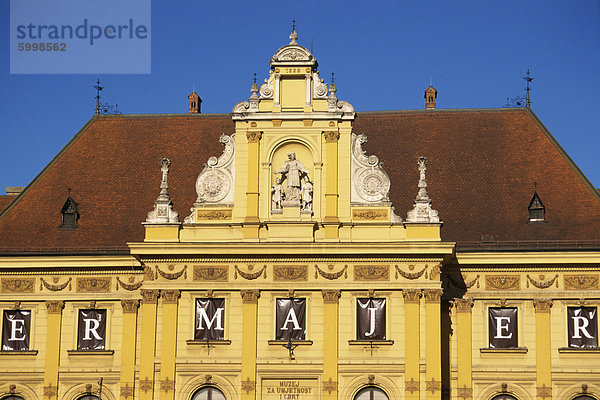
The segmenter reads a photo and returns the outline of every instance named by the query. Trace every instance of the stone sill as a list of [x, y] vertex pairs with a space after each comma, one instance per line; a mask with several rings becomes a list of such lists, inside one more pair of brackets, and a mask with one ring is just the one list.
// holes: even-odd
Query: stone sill
[[579, 348], [563, 347], [558, 349], [559, 354], [560, 353], [578, 353], [576, 354], [585, 353], [600, 353], [600, 347], [594, 348]]
[[492, 353], [496, 354], [501, 353], [522, 354], [526, 354], [529, 350], [525, 347], [512, 347], [510, 348], [480, 348], [480, 352], [483, 353]]
[[[314, 341], [310, 340], [292, 340], [291, 343], [294, 345], [312, 345]], [[285, 340], [269, 340], [268, 343], [270, 345], [285, 345], [290, 342], [289, 341]]]
[[99, 355], [112, 355], [114, 354], [114, 350], [68, 350], [67, 352], [69, 356], [80, 356]]
[[4, 350], [0, 351], [0, 356], [34, 356], [38, 354], [38, 350]]
[[210, 346], [215, 345], [229, 345], [231, 344], [231, 340], [216, 340], [212, 339], [206, 340], [200, 340], [190, 339], [192, 340], [188, 340], [185, 342], [189, 345], [206, 345]]
[[350, 345], [372, 346], [385, 345], [393, 345], [395, 341], [391, 340], [349, 340], [348, 343]]

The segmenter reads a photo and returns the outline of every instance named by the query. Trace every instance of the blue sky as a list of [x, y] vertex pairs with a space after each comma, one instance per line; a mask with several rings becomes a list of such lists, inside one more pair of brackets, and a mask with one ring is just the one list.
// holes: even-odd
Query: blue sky
[[9, 73], [9, 1], [0, 1], [0, 187], [0, 193], [4, 193], [5, 186], [26, 186], [93, 115], [95, 102], [93, 84], [98, 77], [104, 86], [103, 101], [118, 105], [122, 113], [187, 113], [187, 96], [194, 86], [203, 99], [202, 110], [209, 113], [229, 113], [236, 102], [247, 99], [254, 71], [260, 80], [267, 76], [269, 59], [278, 47], [288, 43], [291, 19], [296, 19], [299, 43], [313, 50], [327, 83], [331, 72], [335, 72], [338, 98], [351, 102], [358, 111], [424, 108], [423, 92], [431, 79], [438, 92], [438, 108], [495, 108], [504, 106], [507, 97], [523, 96], [525, 84], [522, 78], [529, 67], [533, 76], [532, 109], [595, 186], [600, 188], [600, 6], [597, 0], [563, 1], [439, 1], [416, 2], [384, 1], [377, 2], [281, 1], [229, 2], [186, 0], [152, 2], [152, 62], [150, 74], [102, 75], [79, 74], [19, 75]]

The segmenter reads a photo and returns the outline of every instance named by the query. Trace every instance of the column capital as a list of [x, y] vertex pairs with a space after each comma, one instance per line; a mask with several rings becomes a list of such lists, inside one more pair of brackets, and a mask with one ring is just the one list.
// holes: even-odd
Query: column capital
[[242, 303], [247, 304], [256, 304], [258, 303], [258, 299], [260, 296], [260, 291], [255, 289], [252, 289], [248, 290], [241, 290], [240, 292], [242, 299]]
[[339, 299], [341, 296], [341, 291], [339, 290], [325, 289], [326, 290], [322, 290], [322, 294], [324, 303], [326, 304], [330, 303], [331, 304], [337, 304], [339, 303]]
[[262, 136], [262, 132], [260, 131], [250, 131], [246, 133], [248, 143], [257, 143], [261, 140]]
[[163, 304], [177, 304], [180, 296], [180, 291], [176, 289], [171, 289], [167, 290], [163, 290], [162, 292]]
[[442, 298], [443, 290], [441, 289], [424, 289], [424, 295], [426, 304], [427, 303], [440, 303]]
[[47, 308], [47, 312], [50, 314], [60, 314], [65, 305], [65, 302], [61, 300], [56, 301], [56, 300], [52, 301], [46, 301], [45, 303]]
[[404, 298], [404, 302], [407, 303], [413, 303], [418, 304], [420, 303], [420, 299], [422, 295], [422, 291], [419, 289], [403, 289], [402, 292]]
[[142, 302], [144, 304], [156, 304], [158, 300], [159, 294], [159, 290], [153, 289], [143, 289], [141, 290]]
[[534, 299], [533, 302], [534, 307], [536, 313], [549, 313], [552, 306], [552, 299], [549, 299], [543, 298], [541, 299]]
[[122, 310], [123, 308], [123, 313], [135, 313], [137, 310], [139, 306], [139, 300], [137, 299], [129, 299], [125, 300], [121, 300]]
[[323, 131], [323, 133], [326, 143], [337, 143], [338, 139], [339, 141], [340, 133], [337, 131]]
[[459, 313], [470, 313], [473, 306], [473, 299], [468, 297], [466, 298], [455, 298], [454, 303], [457, 309], [458, 314]]

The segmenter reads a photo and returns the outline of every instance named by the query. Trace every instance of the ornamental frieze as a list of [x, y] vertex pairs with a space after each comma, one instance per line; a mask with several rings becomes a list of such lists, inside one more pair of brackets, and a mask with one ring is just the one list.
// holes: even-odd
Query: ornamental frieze
[[196, 209], [196, 221], [205, 220], [213, 220], [211, 221], [220, 220], [232, 220], [232, 209], [222, 210], [214, 210]]
[[308, 265], [273, 265], [273, 281], [290, 281], [292, 280], [297, 281], [304, 281], [308, 280]]
[[387, 210], [379, 209], [371, 209], [357, 210], [353, 210], [352, 218], [355, 220], [359, 220], [382, 221], [388, 221], [390, 218]]
[[[258, 278], [259, 278], [262, 274], [265, 280], [267, 278], [266, 271], [266, 265], [262, 266], [264, 267], [258, 271], [255, 272], [245, 272], [240, 269], [237, 265], [234, 265], [235, 272], [234, 273], [234, 279], [237, 279], [238, 275], [238, 274], [245, 279], [250, 280], [254, 280]], [[247, 268], [251, 271], [254, 269], [254, 265], [250, 264]]]
[[228, 265], [210, 265], [206, 266], [196, 265], [195, 264], [193, 272], [193, 281], [228, 281], [229, 267]]
[[477, 288], [480, 288], [480, 284], [479, 280], [480, 276], [479, 274], [472, 279], [468, 280], [467, 275], [458, 275], [462, 278], [460, 280], [455, 277], [451, 275], [446, 275], [449, 283], [453, 286], [458, 289], [463, 290], [469, 289], [474, 286]]
[[354, 265], [354, 281], [365, 281], [372, 280], [385, 281], [389, 280], [390, 276], [389, 272], [389, 265]]
[[557, 273], [552, 279], [545, 281], [544, 282], [545, 276], [546, 275], [539, 275], [539, 280], [537, 280], [533, 278], [528, 274], [526, 276], [527, 279], [526, 286], [528, 288], [530, 287], [530, 283], [534, 286], [540, 289], [545, 289], [551, 287], [555, 282], [558, 289], [559, 285], [558, 279], [559, 275]]
[[34, 293], [35, 278], [1, 278], [1, 291], [6, 293], [10, 292], [19, 293]]
[[111, 282], [111, 277], [98, 277], [96, 278], [77, 278], [76, 283], [76, 291], [78, 292], [95, 293], [110, 292]]
[[568, 290], [595, 290], [600, 289], [600, 276], [597, 274], [589, 275], [565, 275], [563, 279], [564, 279], [564, 288]]
[[[319, 275], [326, 279], [330, 280], [334, 280], [339, 278], [343, 275], [345, 280], [346, 278], [347, 280], [347, 273], [348, 265], [345, 265], [340, 271], [334, 272], [328, 272], [321, 270], [315, 263], [315, 279], [317, 279]], [[332, 264], [328, 265], [328, 270], [333, 270], [334, 266]]]
[[[406, 272], [401, 269], [400, 269], [398, 265], [395, 265], [395, 278], [398, 279], [399, 275], [399, 274], [406, 279], [408, 279], [412, 280], [417, 279], [424, 275], [425, 279], [429, 278], [428, 277], [427, 272], [428, 267], [426, 264], [420, 271], [412, 272]], [[408, 266], [408, 270], [412, 271], [416, 268], [412, 264]]]
[[170, 272], [175, 270], [175, 265], [171, 264], [166, 267], [170, 271], [168, 272], [162, 271], [157, 264], [155, 267], [157, 275], [159, 275], [165, 279], [172, 280], [179, 279], [182, 275], [184, 279], [187, 279], [187, 265], [184, 265], [183, 269], [177, 272]]
[[123, 282], [117, 275], [116, 279], [117, 283], [116, 286], [116, 290], [119, 290], [119, 287], [129, 291], [134, 291], [138, 289], [142, 286], [143, 282], [143, 280], [138, 281], [140, 282], [135, 282], [135, 277], [131, 275], [128, 279], [128, 282]]
[[42, 291], [44, 287], [48, 290], [55, 291], [61, 291], [67, 287], [70, 292], [72, 288], [71, 284], [72, 278], [70, 278], [64, 282], [60, 284], [58, 284], [59, 280], [61, 280], [57, 277], [52, 278], [52, 283], [48, 282], [42, 277], [40, 277], [40, 291]]
[[486, 290], [520, 290], [520, 275], [487, 275], [485, 278], [485, 286]]

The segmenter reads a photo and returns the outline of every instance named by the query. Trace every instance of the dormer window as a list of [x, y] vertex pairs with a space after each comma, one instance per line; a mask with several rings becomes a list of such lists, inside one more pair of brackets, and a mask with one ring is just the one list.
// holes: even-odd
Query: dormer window
[[539, 196], [535, 190], [528, 207], [529, 214], [529, 218], [528, 223], [536, 223], [545, 222], [545, 208]]
[[62, 222], [59, 228], [67, 230], [77, 228], [77, 222], [79, 218], [79, 213], [77, 207], [77, 203], [69, 196], [63, 206], [61, 210], [62, 218]]

